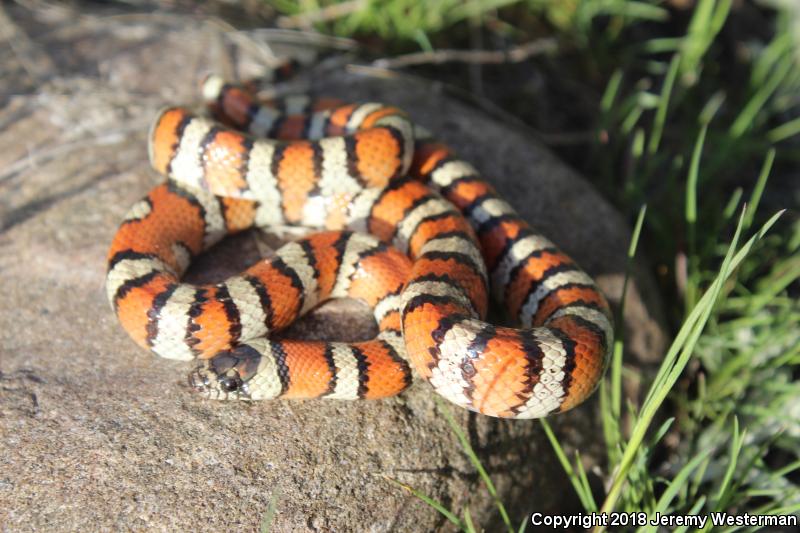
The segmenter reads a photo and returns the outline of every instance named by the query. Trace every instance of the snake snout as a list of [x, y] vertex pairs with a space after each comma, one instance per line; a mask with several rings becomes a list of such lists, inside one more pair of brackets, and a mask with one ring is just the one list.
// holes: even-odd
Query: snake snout
[[206, 398], [223, 400], [238, 399], [246, 399], [249, 397], [246, 384], [244, 383], [236, 370], [231, 369], [224, 373], [219, 373], [216, 369], [211, 366], [199, 366], [188, 375], [188, 383], [192, 390]]

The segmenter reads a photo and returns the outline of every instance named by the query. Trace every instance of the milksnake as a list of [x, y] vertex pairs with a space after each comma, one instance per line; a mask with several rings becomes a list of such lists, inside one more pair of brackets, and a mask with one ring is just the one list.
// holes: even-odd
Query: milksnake
[[[524, 419], [567, 410], [586, 400], [600, 380], [613, 338], [610, 307], [590, 277], [550, 241], [530, 227], [476, 170], [394, 107], [377, 103], [355, 104], [297, 95], [262, 103], [250, 89], [210, 75], [202, 86], [207, 112], [172, 106], [159, 112], [148, 138], [152, 167], [169, 178], [131, 208], [116, 235], [108, 255], [107, 295], [122, 325], [138, 344], [165, 358], [202, 361], [188, 379], [196, 391], [214, 399], [330, 398], [351, 399], [388, 397], [400, 393], [412, 383], [412, 366], [439, 394], [458, 405], [491, 416]], [[298, 226], [320, 231], [282, 246], [273, 256], [218, 284], [192, 285], [179, 281], [192, 259], [228, 235], [252, 227]], [[343, 297], [358, 298], [371, 306], [380, 332], [367, 342], [347, 343], [278, 339], [271, 336], [325, 300]], [[486, 322], [490, 288], [494, 298], [519, 328], [496, 326]]]

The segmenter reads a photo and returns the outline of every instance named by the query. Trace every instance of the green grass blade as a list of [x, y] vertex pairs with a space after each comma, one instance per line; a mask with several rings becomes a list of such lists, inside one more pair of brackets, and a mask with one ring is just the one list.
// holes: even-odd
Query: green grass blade
[[468, 505], [464, 509], [464, 521], [465, 529], [466, 533], [476, 533], [476, 531]]
[[[618, 500], [637, 452], [657, 411], [688, 362], [698, 338], [704, 328], [714, 306], [723, 284], [731, 273], [747, 256], [755, 244], [774, 224], [783, 212], [781, 211], [769, 219], [762, 227], [738, 252], [734, 253], [741, 233], [742, 223], [741, 216], [736, 232], [727, 252], [720, 271], [714, 281], [687, 318], [667, 353], [656, 378], [648, 393], [626, 447], [619, 467], [616, 472], [606, 499], [601, 507], [600, 512], [609, 512], [614, 509]], [[598, 533], [606, 528], [600, 526], [594, 529]]]
[[[665, 21], [669, 19], [669, 11], [661, 7], [649, 3], [630, 0], [622, 2], [606, 2], [602, 9], [598, 9], [598, 13], [621, 15], [627, 18], [655, 21]], [[597, 1], [596, 4], [602, 4]]]
[[699, 258], [697, 254], [697, 239], [696, 235], [697, 213], [697, 185], [699, 177], [699, 166], [708, 126], [702, 126], [693, 151], [687, 178], [685, 205], [685, 219], [687, 227], [687, 238], [688, 246], [687, 255], [688, 269], [686, 287], [684, 298], [686, 313], [695, 305], [698, 291], [699, 275]]
[[636, 125], [641, 117], [644, 111], [642, 107], [638, 106], [633, 108], [629, 114], [625, 118], [621, 124], [621, 131], [626, 135], [630, 133]]
[[694, 84], [699, 78], [700, 63], [726, 20], [733, 0], [700, 0], [695, 8], [681, 51], [681, 62], [680, 69], [684, 82], [688, 85]]
[[605, 115], [611, 110], [613, 105], [616, 100], [623, 77], [623, 72], [617, 68], [609, 79], [601, 100], [601, 110]]
[[654, 54], [669, 52], [675, 52], [679, 49], [682, 42], [681, 38], [666, 37], [668, 38], [656, 38], [650, 39], [642, 43], [642, 49], [645, 53]]
[[674, 417], [670, 417], [662, 423], [659, 427], [655, 432], [650, 445], [651, 448], [655, 446], [666, 434], [676, 419]]
[[268, 504], [268, 506], [262, 518], [260, 525], [260, 533], [269, 533], [277, 508], [277, 504], [280, 497], [280, 490], [276, 489], [273, 493]]
[[721, 91], [717, 91], [708, 101], [703, 108], [699, 116], [699, 121], [700, 125], [708, 125], [717, 113], [724, 102], [726, 97], [725, 93]]
[[648, 146], [648, 153], [652, 155], [658, 151], [659, 146], [663, 133], [670, 97], [678, 70], [680, 57], [677, 53], [672, 59], [666, 76], [665, 77], [663, 86], [655, 116]]
[[[699, 464], [709, 456], [713, 450], [709, 448], [696, 455], [688, 462], [683, 466], [671, 481], [657, 502], [651, 513], [658, 512], [664, 514], [668, 512], [670, 505], [679, 492], [686, 484], [689, 478], [697, 468]], [[656, 532], [657, 526], [648, 524], [647, 526], [640, 527], [638, 532], [642, 533], [649, 532]]]
[[615, 335], [614, 350], [612, 354], [611, 369], [611, 415], [617, 420], [621, 419], [622, 376], [622, 356], [624, 344], [624, 308], [629, 286], [629, 282], [632, 272], [633, 264], [647, 209], [647, 205], [641, 205], [639, 211], [627, 252], [625, 272], [620, 303], [615, 319]]
[[[705, 504], [706, 499], [705, 496], [701, 496], [690, 509], [687, 513], [689, 515], [697, 515]], [[677, 526], [671, 533], [684, 533], [688, 530], [689, 526]]]
[[481, 0], [479, 1], [455, 2], [450, 11], [448, 18], [451, 22], [478, 17], [485, 13], [510, 5], [521, 2], [521, 0]]
[[743, 193], [742, 187], [737, 187], [733, 192], [728, 202], [723, 210], [723, 220], [726, 221], [730, 220], [733, 216], [737, 209]]
[[767, 79], [769, 73], [783, 56], [792, 49], [793, 35], [789, 32], [783, 32], [775, 37], [763, 51], [759, 56], [754, 66], [751, 76], [750, 86], [755, 87], [762, 85]]
[[426, 52], [433, 52], [434, 48], [428, 36], [423, 29], [418, 28], [413, 32], [414, 39], [420, 47], [420, 49]]
[[729, 452], [727, 457], [729, 461], [726, 471], [721, 484], [715, 497], [712, 501], [712, 509], [721, 511], [727, 508], [728, 502], [730, 496], [729, 491], [730, 485], [733, 478], [741, 451], [742, 446], [745, 435], [745, 431], [739, 434], [739, 428], [738, 417], [734, 417], [734, 422], [733, 433]]
[[644, 153], [645, 147], [645, 134], [643, 129], [637, 128], [634, 133], [634, 138], [631, 144], [631, 153], [633, 157], [637, 160], [641, 158]]
[[751, 225], [772, 168], [776, 154], [775, 148], [769, 150], [766, 157], [755, 186], [751, 195], [745, 215], [744, 225], [745, 229], [749, 228]]
[[800, 257], [795, 257], [793, 261], [787, 261], [780, 266], [784, 274], [770, 280], [770, 284], [764, 284], [759, 287], [759, 292], [751, 298], [749, 302], [748, 311], [753, 314], [759, 311], [771, 303], [774, 303], [777, 296], [800, 278]]
[[602, 425], [605, 445], [609, 468], [612, 469], [618, 464], [620, 456], [619, 452], [620, 446], [620, 441], [622, 437], [620, 430], [619, 419], [613, 415], [613, 411], [611, 405], [611, 395], [610, 390], [612, 386], [608, 379], [603, 379], [600, 384], [599, 392], [599, 399]]
[[767, 139], [771, 142], [776, 143], [798, 134], [800, 134], [800, 117], [789, 121], [771, 130], [767, 134]]
[[[768, 450], [778, 439], [782, 433], [781, 430], [774, 435], [764, 441], [755, 452], [751, 454], [751, 458], [740, 471], [740, 475], [730, 485], [730, 490], [733, 494], [737, 491], [749, 495], [752, 490], [746, 489], [742, 490], [742, 486], [746, 484], [748, 474], [756, 465], [759, 460], [765, 456]], [[778, 473], [780, 471], [772, 471], [769, 476], [776, 476], [780, 477], [783, 475]]]
[[685, 207], [685, 219], [688, 224], [693, 225], [697, 220], [697, 201], [696, 197], [699, 172], [699, 164], [707, 131], [707, 126], [702, 126], [694, 147], [687, 178], [686, 198]]
[[443, 401], [436, 397], [437, 405], [459, 441], [462, 448], [465, 452], [473, 466], [475, 467], [484, 483], [496, 506], [506, 527], [510, 533], [514, 531], [508, 514], [501, 500], [500, 500], [495, 487], [489, 476], [468, 440], [461, 427], [457, 424], [450, 411]]
[[592, 509], [597, 509], [597, 505], [593, 495], [591, 489], [581, 458], [579, 451], [576, 450], [575, 455], [575, 462], [578, 473], [578, 480], [581, 484], [583, 494], [586, 495]]
[[585, 491], [584, 485], [578, 474], [574, 470], [569, 460], [546, 419], [543, 418], [539, 420], [551, 445], [568, 477], [586, 512], [595, 512], [597, 508], [590, 491], [588, 495]]
[[794, 66], [794, 58], [790, 55], [786, 55], [778, 65], [775, 70], [769, 77], [764, 84], [759, 87], [747, 103], [734, 121], [729, 130], [730, 135], [734, 138], [741, 137], [753, 124], [756, 116], [786, 77]]
[[438, 512], [462, 531], [465, 530], [465, 526], [455, 514], [446, 508], [440, 503], [411, 487], [392, 478], [387, 475], [383, 475], [384, 479], [410, 493]]
[[[710, 287], [689, 315], [667, 354], [664, 360], [643, 404], [640, 416], [640, 422], [644, 417], [645, 413], [650, 416], [654, 415], [654, 408], [662, 402], [683, 367], [688, 360], [688, 356], [709, 316], [723, 284], [730, 272], [727, 268], [731, 261], [731, 255], [737, 244], [741, 232], [743, 217], [740, 218], [734, 237], [729, 247], [719, 273]], [[753, 237], [746, 247], [748, 251], [756, 241]]]

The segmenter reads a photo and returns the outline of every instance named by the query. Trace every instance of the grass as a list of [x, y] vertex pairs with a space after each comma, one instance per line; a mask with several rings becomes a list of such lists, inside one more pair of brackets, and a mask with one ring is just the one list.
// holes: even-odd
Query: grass
[[[474, 89], [479, 97], [492, 98], [538, 130], [589, 132], [554, 148], [584, 171], [635, 227], [628, 256], [647, 260], [660, 283], [673, 338], [655, 374], [636, 368], [629, 360], [619, 323], [610, 368], [599, 392], [606, 460], [599, 489], [590, 482], [578, 452], [570, 458], [546, 420], [541, 425], [585, 511], [641, 511], [666, 514], [727, 512], [800, 515], [800, 230], [797, 167], [800, 157], [800, 4], [787, 0], [764, 0], [757, 5], [726, 0], [697, 0], [691, 9], [676, 9], [666, 2], [623, 0], [441, 0], [421, 3], [411, 0], [345, 2], [344, 9], [330, 10], [335, 1], [271, 2], [290, 23], [360, 40], [372, 57], [442, 49], [507, 48], [544, 38], [558, 41], [556, 56], [534, 57], [515, 66], [496, 67], [476, 85], [474, 65], [419, 66], [415, 72]], [[527, 516], [510, 516], [459, 425], [440, 407], [496, 506], [499, 520], [508, 531], [524, 530]], [[468, 509], [450, 510], [410, 487], [393, 481], [442, 513], [457, 530], [480, 531]], [[644, 397], [626, 398], [623, 391], [627, 378], [648, 382]], [[524, 92], [530, 71], [547, 78], [545, 94]], [[517, 94], [491, 84], [493, 76], [508, 84], [501, 72], [511, 72], [521, 80]], [[527, 103], [544, 100], [565, 111], [548, 115]], [[705, 530], [750, 531], [755, 529], [706, 525]], [[649, 525], [637, 531], [656, 531]]]
[[277, 509], [278, 502], [280, 498], [280, 490], [276, 488], [271, 497], [268, 506], [262, 517], [259, 529], [260, 533], [268, 533], [272, 525]]
[[[447, 405], [437, 397], [436, 399], [438, 408], [454, 433], [470, 462], [476, 470], [485, 488], [491, 497], [497, 509], [502, 521], [509, 533], [515, 532], [508, 514], [487, 471], [482, 464], [463, 430], [453, 417]], [[459, 518], [457, 514], [445, 508], [442, 504], [406, 485], [387, 477], [386, 479], [411, 493], [428, 505], [439, 512], [453, 524], [462, 530], [471, 533], [476, 531], [468, 508], [464, 508], [463, 519]], [[524, 519], [519, 527], [518, 531], [524, 531], [528, 519]]]

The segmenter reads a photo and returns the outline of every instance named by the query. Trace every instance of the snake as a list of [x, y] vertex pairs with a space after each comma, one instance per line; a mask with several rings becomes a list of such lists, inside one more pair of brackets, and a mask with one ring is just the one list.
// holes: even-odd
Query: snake
[[[192, 389], [211, 400], [265, 400], [283, 398], [377, 399], [399, 394], [420, 378], [451, 403], [489, 416], [517, 419], [537, 418], [568, 410], [587, 400], [601, 380], [613, 340], [613, 322], [608, 303], [592, 278], [546, 237], [529, 225], [477, 170], [397, 107], [377, 102], [355, 103], [303, 94], [261, 100], [252, 85], [232, 83], [212, 74], [202, 82], [203, 107], [170, 106], [159, 111], [147, 136], [150, 165], [167, 179], [130, 208], [113, 240], [107, 259], [106, 294], [123, 328], [137, 344], [163, 358], [200, 361], [188, 378]], [[311, 234], [289, 242], [244, 271], [221, 282], [195, 285], [180, 280], [193, 259], [227, 236], [250, 228], [302, 228]], [[372, 340], [350, 343], [281, 338], [280, 331], [324, 301], [351, 297], [369, 305], [379, 330]], [[497, 304], [508, 326], [486, 321], [491, 299]]]

